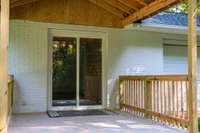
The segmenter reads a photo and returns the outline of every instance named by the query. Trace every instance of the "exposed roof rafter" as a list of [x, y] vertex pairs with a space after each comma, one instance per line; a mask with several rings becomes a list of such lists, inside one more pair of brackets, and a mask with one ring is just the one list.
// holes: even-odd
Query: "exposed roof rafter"
[[179, 2], [181, 0], [155, 0], [155, 1], [149, 4], [143, 8], [138, 11], [135, 12], [131, 15], [126, 18], [122, 21], [122, 25], [124, 25], [124, 26], [133, 22], [140, 20], [149, 16], [156, 13], [157, 12], [161, 10], [165, 9], [170, 6]]
[[[114, 18], [118, 19], [118, 21], [114, 21], [111, 23], [116, 23], [120, 25], [124, 26], [133, 22], [135, 22], [144, 19], [172, 6], [183, 0], [81, 0], [81, 2], [82, 2], [86, 1], [88, 5], [89, 4], [88, 1], [93, 4], [91, 5], [93, 6], [95, 5], [102, 8], [98, 11], [94, 11], [98, 14], [105, 14], [104, 10], [111, 14], [108, 14]], [[10, 0], [10, 7], [13, 8], [26, 5], [39, 1], [41, 0]], [[42, 0], [45, 1], [47, 3], [50, 1], [56, 1], [54, 0]], [[46, 7], [44, 4], [41, 8], [42, 9]], [[38, 6], [42, 3], [38, 2]], [[102, 20], [105, 20], [107, 18], [102, 18]], [[69, 1], [71, 0], [67, 0], [65, 1]]]
[[140, 4], [144, 6], [145, 6], [149, 5], [142, 0], [133, 0]]
[[133, 9], [133, 10], [138, 11], [140, 9], [133, 4], [135, 2], [128, 0], [117, 0], [126, 6]]
[[109, 4], [102, 0], [89, 0], [90, 2], [100, 7], [113, 14], [114, 15], [115, 15], [121, 18], [124, 18], [123, 13], [123, 12], [109, 5]]
[[131, 13], [130, 8], [128, 7], [116, 0], [104, 0], [104, 1], [112, 6], [117, 8], [122, 11], [130, 15]]

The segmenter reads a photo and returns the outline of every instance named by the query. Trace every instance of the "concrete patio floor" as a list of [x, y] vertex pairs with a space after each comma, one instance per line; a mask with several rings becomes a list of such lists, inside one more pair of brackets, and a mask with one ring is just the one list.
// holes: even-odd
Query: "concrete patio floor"
[[187, 131], [186, 130], [174, 128], [162, 125], [147, 119], [143, 118], [136, 117], [131, 115], [123, 114], [104, 115], [102, 116], [91, 116], [73, 117], [51, 118], [49, 118], [46, 114], [42, 113], [40, 114], [29, 114], [13, 115], [9, 126], [8, 133], [187, 133]]

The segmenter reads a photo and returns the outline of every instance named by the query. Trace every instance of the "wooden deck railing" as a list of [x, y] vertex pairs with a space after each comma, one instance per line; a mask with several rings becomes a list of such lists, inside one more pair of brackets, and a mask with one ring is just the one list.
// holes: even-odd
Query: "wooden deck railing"
[[12, 111], [13, 101], [13, 95], [14, 81], [14, 77], [13, 76], [9, 76], [8, 84], [7, 97], [7, 119], [9, 115], [10, 116]]
[[9, 76], [8, 82], [8, 86], [7, 91], [6, 89], [2, 96], [1, 107], [3, 108], [0, 108], [1, 119], [0, 120], [0, 133], [2, 132], [6, 132], [7, 128], [6, 129], [7, 125], [8, 121], [9, 121], [9, 117], [11, 116], [13, 100], [13, 85], [14, 81], [13, 76]]
[[159, 75], [155, 76], [119, 76], [120, 90], [120, 107], [121, 111], [129, 112], [143, 117], [147, 117], [159, 122], [165, 123], [171, 125], [176, 125], [179, 127], [188, 128], [189, 124], [188, 113], [188, 95], [189, 91], [188, 86], [188, 75]]

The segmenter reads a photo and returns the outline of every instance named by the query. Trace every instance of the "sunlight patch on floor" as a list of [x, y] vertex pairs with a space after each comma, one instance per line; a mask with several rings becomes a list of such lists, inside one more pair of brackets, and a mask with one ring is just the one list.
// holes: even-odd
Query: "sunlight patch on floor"
[[114, 124], [104, 123], [90, 123], [88, 124], [94, 126], [98, 127], [111, 128], [122, 128], [119, 126]]

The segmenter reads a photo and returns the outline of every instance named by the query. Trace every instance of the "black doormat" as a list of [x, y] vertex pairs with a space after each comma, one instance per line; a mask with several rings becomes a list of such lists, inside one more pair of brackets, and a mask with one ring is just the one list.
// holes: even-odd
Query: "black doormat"
[[88, 116], [103, 115], [109, 115], [111, 114], [103, 110], [80, 110], [82, 111], [78, 110], [73, 110], [71, 111], [48, 111], [47, 113], [50, 118], [66, 117], [82, 116]]

